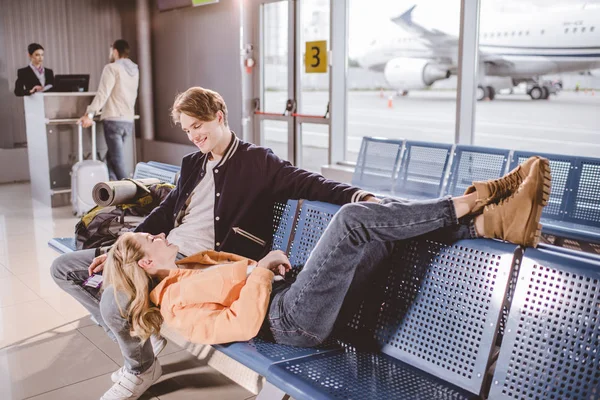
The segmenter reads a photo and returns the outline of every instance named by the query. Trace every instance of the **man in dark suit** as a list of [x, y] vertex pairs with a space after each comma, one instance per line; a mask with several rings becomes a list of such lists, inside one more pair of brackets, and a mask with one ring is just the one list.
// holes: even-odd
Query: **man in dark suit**
[[15, 85], [14, 94], [17, 96], [26, 96], [41, 91], [48, 91], [54, 86], [54, 75], [51, 69], [43, 67], [44, 49], [40, 44], [33, 43], [28, 46], [28, 51], [31, 62], [27, 67], [18, 70], [18, 76]]

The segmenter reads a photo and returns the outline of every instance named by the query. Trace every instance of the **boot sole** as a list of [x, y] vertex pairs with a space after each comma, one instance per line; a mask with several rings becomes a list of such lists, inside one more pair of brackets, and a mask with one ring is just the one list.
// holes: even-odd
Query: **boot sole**
[[543, 176], [542, 190], [538, 192], [532, 212], [533, 217], [528, 222], [525, 231], [526, 232], [525, 239], [525, 246], [536, 248], [540, 242], [541, 236], [542, 225], [540, 222], [543, 209], [547, 204], [549, 200], [551, 189], [551, 177], [550, 164], [548, 159], [540, 157], [540, 175]]

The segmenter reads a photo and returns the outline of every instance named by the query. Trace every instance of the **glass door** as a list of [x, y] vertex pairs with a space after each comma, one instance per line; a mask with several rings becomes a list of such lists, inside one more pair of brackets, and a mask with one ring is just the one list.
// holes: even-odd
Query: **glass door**
[[328, 51], [330, 15], [329, 10], [329, 0], [309, 0], [305, 1], [285, 0], [264, 2], [260, 5], [259, 20], [259, 49], [258, 68], [259, 78], [254, 92], [255, 96], [254, 125], [260, 145], [271, 148], [278, 156], [291, 162], [295, 165], [314, 171], [320, 171], [320, 166], [329, 162], [329, 80]]

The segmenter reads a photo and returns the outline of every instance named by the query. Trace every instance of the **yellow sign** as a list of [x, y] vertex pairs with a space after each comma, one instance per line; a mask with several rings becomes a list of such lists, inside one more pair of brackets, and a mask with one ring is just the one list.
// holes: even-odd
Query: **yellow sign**
[[306, 42], [305, 61], [305, 69], [306, 73], [326, 73], [328, 68], [327, 53], [327, 40], [322, 40], [320, 41], [316, 41]]

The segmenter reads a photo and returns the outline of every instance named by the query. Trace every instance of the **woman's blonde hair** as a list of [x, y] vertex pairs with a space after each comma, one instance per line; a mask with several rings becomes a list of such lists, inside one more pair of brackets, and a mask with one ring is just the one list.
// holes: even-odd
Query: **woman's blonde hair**
[[171, 112], [171, 117], [176, 126], [180, 121], [181, 112], [202, 121], [211, 121], [215, 119], [218, 111], [222, 111], [224, 118], [224, 125], [228, 126], [228, 116], [227, 107], [222, 96], [218, 93], [211, 90], [200, 87], [192, 87], [176, 96]]
[[[160, 310], [151, 302], [149, 297], [152, 279], [145, 270], [140, 267], [138, 263], [145, 255], [141, 245], [136, 240], [132, 233], [126, 233], [119, 238], [109, 252], [104, 266], [104, 285], [113, 285], [115, 298], [122, 317], [127, 319], [131, 328], [131, 335], [138, 337], [145, 342], [153, 333], [159, 333], [163, 320]], [[127, 311], [122, 309], [117, 297], [117, 292], [128, 296], [129, 304]]]

